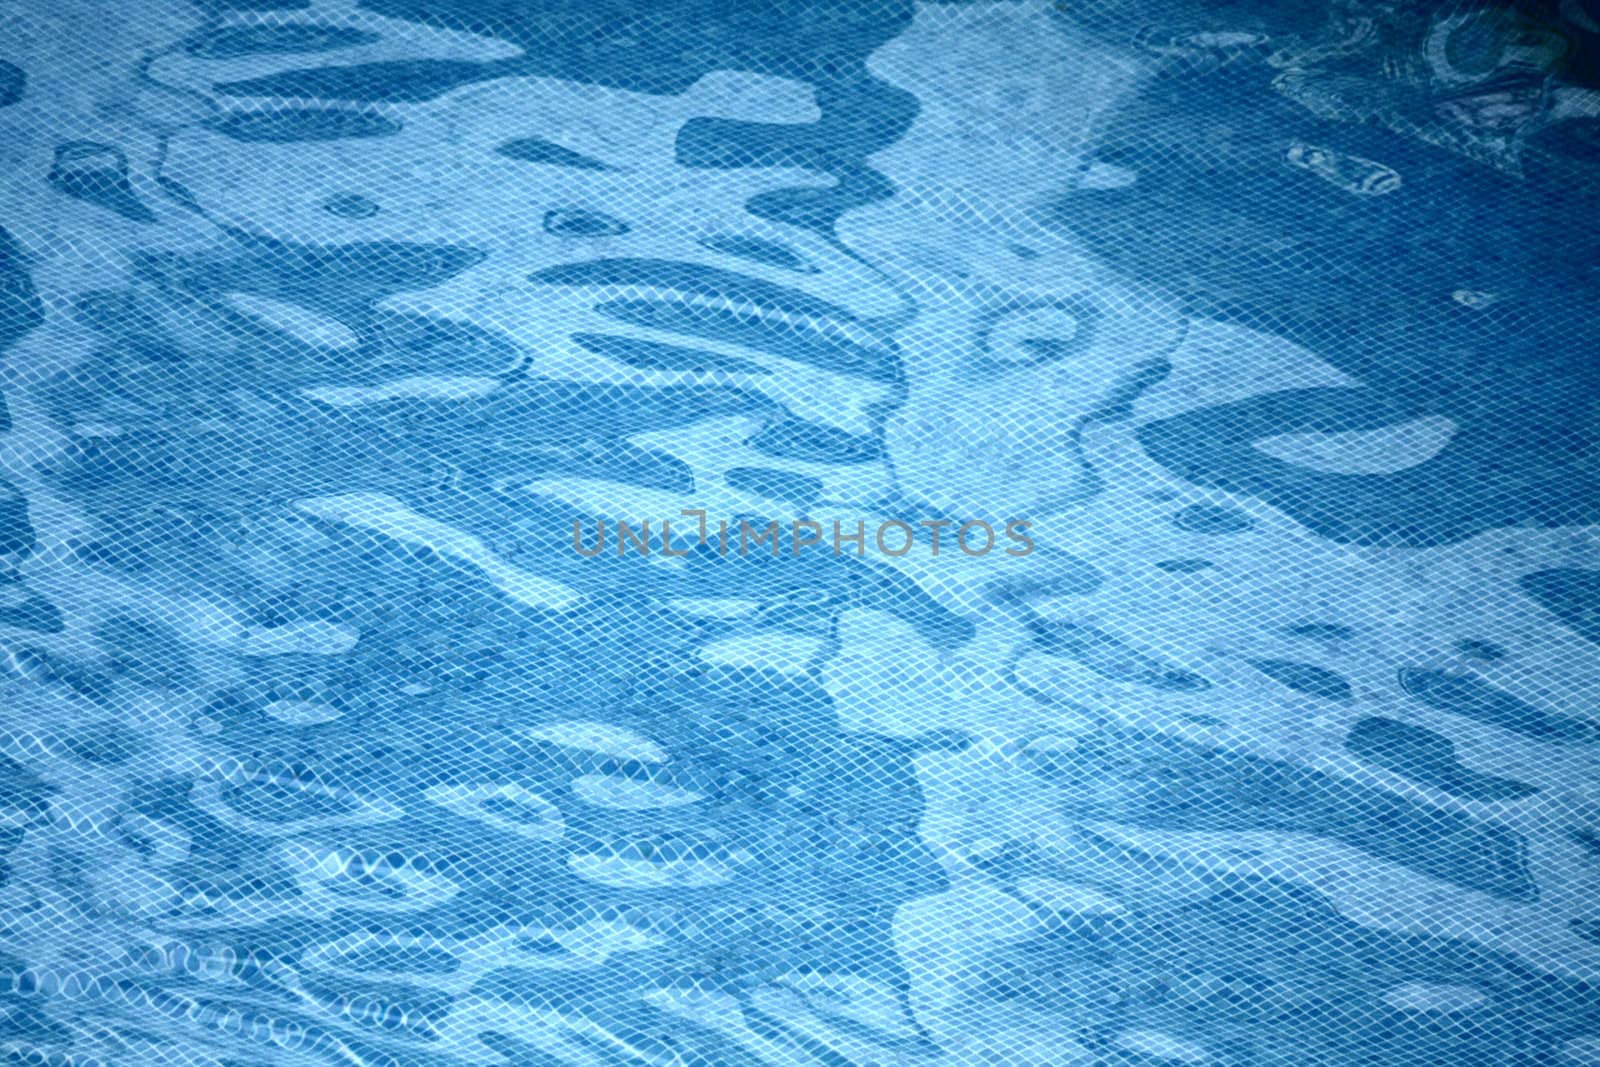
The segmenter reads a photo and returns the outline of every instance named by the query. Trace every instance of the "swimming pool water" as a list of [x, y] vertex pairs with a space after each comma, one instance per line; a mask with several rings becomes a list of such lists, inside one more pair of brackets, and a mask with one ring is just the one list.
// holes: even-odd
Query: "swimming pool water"
[[771, 0], [8, 0], [0, 18], [0, 1047], [16, 1063], [521, 1065], [1600, 1064], [1600, 301], [1600, 8], [1585, 0], [1520, 3]]

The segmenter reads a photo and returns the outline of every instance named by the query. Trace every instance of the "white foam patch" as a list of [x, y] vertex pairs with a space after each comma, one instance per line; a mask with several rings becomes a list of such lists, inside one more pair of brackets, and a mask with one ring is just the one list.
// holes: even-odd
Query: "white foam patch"
[[1498, 298], [1495, 293], [1479, 290], [1459, 289], [1452, 292], [1452, 299], [1465, 306], [1478, 310], [1486, 308], [1496, 302]]

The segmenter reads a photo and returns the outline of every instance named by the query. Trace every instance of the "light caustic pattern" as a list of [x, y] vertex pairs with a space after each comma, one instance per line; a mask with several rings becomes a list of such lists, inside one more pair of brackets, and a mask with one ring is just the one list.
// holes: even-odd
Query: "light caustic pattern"
[[[1600, 566], [1595, 354], [1599, 10], [1582, 0], [1526, 6], [1136, 0], [959, 4], [569, 0], [14, 0], [0, 7], [0, 667], [0, 1048], [18, 1063], [89, 1064], [1543, 1064], [1600, 1062]], [[753, 521], [1031, 520], [1035, 553], [584, 558], [571, 549], [572, 520], [670, 518], [684, 508]]]

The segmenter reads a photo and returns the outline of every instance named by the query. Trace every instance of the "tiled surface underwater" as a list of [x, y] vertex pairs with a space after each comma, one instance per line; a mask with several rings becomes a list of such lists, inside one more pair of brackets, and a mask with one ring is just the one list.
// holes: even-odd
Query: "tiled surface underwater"
[[[1596, 336], [1600, 6], [1164, 0], [917, 4], [872, 0], [10, 0], [0, 13], [0, 1052], [23, 1064], [347, 1065], [1600, 1064], [1600, 388]], [[686, 507], [726, 520], [868, 524], [865, 557], [844, 552], [580, 555], [571, 523], [674, 518]], [[874, 550], [880, 522], [1030, 521], [1034, 552], [967, 554]]]

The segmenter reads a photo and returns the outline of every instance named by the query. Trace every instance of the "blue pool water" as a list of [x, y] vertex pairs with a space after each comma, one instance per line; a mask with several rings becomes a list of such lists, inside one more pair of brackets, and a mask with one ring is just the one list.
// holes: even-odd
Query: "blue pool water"
[[1592, 3], [805, 0], [9, 0], [0, 17], [0, 1048], [15, 1063], [245, 1065], [1515, 1065], [1600, 1063], [1600, 411], [1600, 8]]

